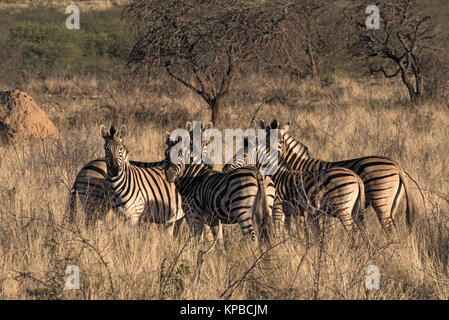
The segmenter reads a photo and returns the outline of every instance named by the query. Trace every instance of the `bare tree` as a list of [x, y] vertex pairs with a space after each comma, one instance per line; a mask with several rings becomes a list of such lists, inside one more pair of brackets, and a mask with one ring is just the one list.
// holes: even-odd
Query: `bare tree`
[[400, 75], [403, 83], [407, 88], [412, 103], [417, 103], [423, 92], [423, 77], [422, 62], [426, 57], [425, 52], [429, 47], [434, 36], [434, 23], [419, 0], [378, 0], [377, 5], [380, 12], [380, 29], [367, 29], [366, 22], [367, 17], [365, 13], [366, 1], [360, 2], [353, 8], [348, 16], [350, 30], [348, 34], [351, 38], [351, 49], [354, 55], [359, 57], [368, 68], [371, 74], [381, 73], [389, 79]]
[[[223, 122], [225, 101], [233, 87], [236, 78], [245, 64], [251, 61], [266, 56], [268, 51], [274, 50], [273, 41], [280, 36], [287, 38], [286, 34], [298, 31], [285, 28], [284, 22], [288, 13], [289, 3], [235, 0], [228, 1], [212, 0], [135, 0], [125, 9], [125, 15], [135, 38], [134, 46], [130, 56], [130, 63], [137, 63], [145, 65], [152, 71], [164, 69], [171, 77], [203, 98], [210, 108], [214, 125], [218, 125]], [[278, 59], [282, 52], [277, 55], [271, 54], [272, 58]]]
[[330, 26], [326, 20], [326, 8], [332, 7], [332, 2], [324, 0], [302, 0], [292, 2], [288, 9], [288, 14], [284, 23], [285, 28], [294, 32], [283, 33], [278, 36], [273, 43], [274, 50], [269, 51], [264, 57], [266, 61], [266, 66], [278, 68], [282, 70], [298, 76], [302, 78], [309, 75], [314, 79], [319, 73], [319, 65], [320, 59], [324, 54], [324, 47], [328, 45], [327, 40], [323, 36], [328, 33], [326, 29]]

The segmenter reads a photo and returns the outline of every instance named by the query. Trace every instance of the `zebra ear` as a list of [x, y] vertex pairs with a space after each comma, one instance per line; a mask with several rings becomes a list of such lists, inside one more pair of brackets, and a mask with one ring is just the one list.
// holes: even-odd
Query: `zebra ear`
[[107, 138], [109, 134], [106, 127], [107, 126], [101, 125], [100, 129], [101, 133], [101, 137], [102, 135], [103, 139], [106, 139]]
[[264, 120], [262, 119], [260, 120], [259, 121], [259, 127], [263, 129], [267, 128], [266, 127], [266, 124]]
[[281, 126], [281, 129], [286, 132], [290, 131], [289, 130], [289, 126], [290, 128], [291, 121], [288, 122], [288, 123]]
[[304, 147], [305, 151], [305, 155], [310, 158], [311, 156], [310, 155], [310, 151], [309, 153], [308, 147]]
[[125, 137], [127, 132], [126, 127], [127, 126], [123, 124], [120, 128], [116, 135], [117, 135], [117, 137], [121, 139]]
[[170, 146], [171, 141], [170, 140], [170, 134], [171, 136], [170, 132], [166, 132], [164, 135], [166, 145]]
[[212, 122], [207, 122], [203, 129], [203, 130], [207, 130], [212, 128], [213, 126]]
[[188, 132], [193, 131], [193, 126], [192, 121], [191, 123], [190, 121], [186, 123], [186, 130], [190, 131]]
[[279, 124], [279, 123], [277, 119], [274, 119], [271, 124], [271, 126], [270, 124], [271, 129], [278, 129], [280, 125]]

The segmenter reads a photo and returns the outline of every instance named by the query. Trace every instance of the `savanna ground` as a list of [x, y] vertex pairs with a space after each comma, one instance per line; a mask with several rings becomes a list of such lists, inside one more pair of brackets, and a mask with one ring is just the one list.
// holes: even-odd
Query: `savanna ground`
[[[210, 114], [203, 101], [189, 91], [174, 84], [162, 74], [148, 81], [143, 75], [128, 77], [126, 69], [117, 62], [121, 53], [101, 44], [97, 38], [92, 38], [93, 48], [99, 62], [83, 63], [76, 74], [66, 66], [83, 60], [83, 54], [69, 62], [57, 60], [60, 66], [46, 65], [45, 72], [38, 74], [31, 69], [22, 68], [29, 56], [10, 56], [0, 83], [0, 90], [20, 88], [32, 96], [60, 131], [60, 140], [1, 147], [0, 182], [0, 299], [354, 299], [449, 299], [449, 168], [449, 101], [438, 97], [430, 98], [412, 108], [408, 102], [408, 94], [399, 81], [370, 77], [358, 78], [343, 72], [334, 72], [323, 81], [303, 80], [275, 73], [246, 73], [238, 82], [229, 102], [226, 127], [244, 129], [257, 124], [250, 119], [292, 121], [291, 133], [308, 147], [313, 157], [331, 160], [345, 159], [366, 155], [384, 155], [397, 161], [418, 184], [424, 196], [424, 203], [415, 183], [407, 179], [417, 209], [414, 227], [409, 234], [405, 224], [405, 200], [401, 204], [397, 216], [401, 239], [392, 243], [384, 235], [372, 209], [366, 209], [368, 235], [353, 242], [336, 220], [310, 249], [296, 233], [273, 241], [272, 247], [259, 247], [244, 240], [237, 226], [226, 228], [226, 250], [212, 250], [206, 257], [199, 284], [195, 286], [198, 252], [209, 247], [210, 242], [195, 244], [185, 230], [176, 240], [152, 224], [135, 228], [127, 226], [111, 214], [94, 228], [86, 229], [81, 222], [74, 226], [64, 221], [68, 192], [79, 169], [89, 160], [104, 156], [99, 124], [127, 124], [129, 133], [126, 140], [132, 160], [159, 161], [164, 153], [163, 134], [193, 120], [208, 121]], [[10, 23], [1, 40], [18, 39], [20, 32], [10, 33], [16, 27], [28, 28], [22, 21], [41, 21], [58, 16], [58, 10], [43, 14], [25, 10], [9, 17]], [[65, 290], [66, 265], [77, 265], [80, 270], [80, 290]], [[366, 267], [376, 265], [380, 272], [380, 290], [365, 290]], [[113, 25], [120, 12], [112, 8], [110, 13], [97, 13], [85, 19], [87, 25], [103, 18]], [[101, 36], [101, 31], [86, 36]]]

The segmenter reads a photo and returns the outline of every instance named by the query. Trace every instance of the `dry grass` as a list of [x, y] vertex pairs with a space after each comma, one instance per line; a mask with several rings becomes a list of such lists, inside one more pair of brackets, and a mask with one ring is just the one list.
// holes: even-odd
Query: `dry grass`
[[[92, 230], [65, 224], [64, 217], [68, 191], [78, 170], [90, 159], [102, 156], [103, 149], [99, 123], [126, 122], [132, 133], [127, 140], [132, 159], [150, 161], [161, 159], [164, 149], [162, 133], [180, 126], [187, 120], [208, 119], [209, 115], [203, 103], [189, 92], [171, 85], [162, 78], [145, 89], [137, 85], [124, 90], [119, 80], [100, 80], [93, 78], [56, 79], [30, 82], [24, 87], [44, 109], [60, 130], [61, 138], [58, 142], [43, 142], [28, 146], [1, 147], [0, 180], [0, 299], [190, 299], [315, 299], [449, 299], [448, 245], [449, 235], [448, 213], [449, 203], [449, 121], [447, 102], [430, 101], [413, 110], [406, 105], [406, 93], [398, 83], [376, 80], [355, 81], [341, 76], [325, 88], [314, 82], [298, 82], [280, 77], [250, 77], [239, 83], [231, 102], [233, 108], [229, 115], [229, 127], [246, 127], [262, 99], [270, 102], [260, 109], [257, 118], [291, 120], [292, 134], [307, 145], [314, 156], [325, 159], [334, 160], [372, 154], [385, 155], [398, 161], [423, 189], [426, 202], [424, 206], [414, 184], [409, 181], [418, 208], [416, 226], [409, 236], [403, 222], [404, 206], [398, 212], [402, 236], [398, 243], [388, 243], [371, 208], [367, 210], [368, 234], [352, 243], [338, 222], [331, 220], [325, 234], [309, 250], [296, 235], [277, 240], [272, 248], [260, 248], [243, 240], [237, 227], [226, 228], [227, 243], [225, 252], [214, 250], [206, 257], [199, 290], [192, 290], [198, 251], [208, 247], [208, 243], [195, 244], [184, 232], [179, 239], [173, 239], [154, 225], [135, 228], [128, 227], [111, 215]], [[66, 266], [74, 264], [80, 267], [81, 288], [77, 290], [64, 290]], [[380, 290], [365, 291], [366, 267], [372, 264], [380, 267]]]

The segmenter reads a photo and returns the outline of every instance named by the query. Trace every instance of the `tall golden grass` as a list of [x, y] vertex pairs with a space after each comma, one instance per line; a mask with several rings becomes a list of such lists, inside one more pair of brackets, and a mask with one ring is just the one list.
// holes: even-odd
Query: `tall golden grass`
[[[130, 133], [126, 140], [132, 160], [155, 161], [162, 158], [164, 149], [163, 133], [185, 124], [186, 120], [208, 120], [209, 113], [202, 101], [187, 91], [167, 84], [163, 79], [152, 83], [150, 89], [121, 90], [120, 80], [100, 81], [94, 78], [85, 79], [30, 81], [24, 89], [33, 96], [59, 128], [61, 137], [59, 141], [1, 147], [0, 178], [0, 299], [346, 299], [449, 299], [448, 243], [449, 237], [449, 118], [447, 101], [427, 101], [418, 107], [410, 107], [407, 103], [407, 94], [398, 82], [382, 80], [355, 80], [342, 76], [326, 87], [315, 81], [300, 82], [278, 76], [249, 76], [238, 83], [228, 111], [228, 127], [245, 129], [257, 109], [256, 119], [292, 120], [291, 133], [306, 145], [314, 157], [330, 160], [346, 159], [366, 155], [384, 155], [396, 160], [418, 183], [424, 196], [423, 202], [415, 184], [408, 180], [417, 209], [414, 229], [409, 234], [404, 223], [405, 206], [401, 205], [397, 217], [401, 234], [400, 241], [391, 242], [384, 235], [372, 209], [367, 209], [367, 234], [351, 240], [336, 219], [331, 219], [316, 243], [309, 249], [296, 232], [278, 238], [268, 247], [260, 247], [243, 239], [237, 225], [225, 228], [226, 247], [224, 251], [214, 249], [206, 257], [199, 283], [195, 285], [198, 252], [210, 246], [210, 237], [199, 243], [191, 240], [185, 227], [179, 238], [174, 239], [156, 225], [129, 227], [111, 214], [94, 228], [86, 229], [81, 220], [71, 225], [64, 220], [68, 192], [79, 169], [89, 160], [104, 156], [99, 124], [126, 123]], [[67, 265], [77, 265], [80, 270], [80, 290], [65, 289]], [[366, 267], [376, 265], [380, 272], [380, 290], [366, 290]]]

